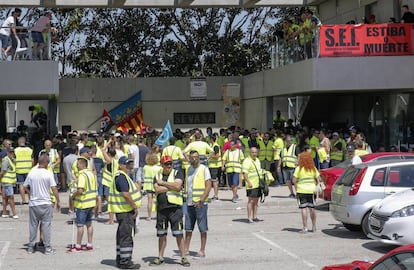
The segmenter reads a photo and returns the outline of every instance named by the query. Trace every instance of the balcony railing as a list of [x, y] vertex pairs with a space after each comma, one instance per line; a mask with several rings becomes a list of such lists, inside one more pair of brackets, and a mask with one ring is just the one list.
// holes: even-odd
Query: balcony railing
[[303, 37], [298, 36], [291, 40], [277, 38], [274, 44], [271, 48], [271, 67], [275, 68], [293, 63], [311, 58], [322, 57], [343, 57], [380, 56], [390, 56], [413, 55], [414, 51], [413, 47], [414, 41], [414, 24], [360, 24], [358, 25], [330, 25], [322, 26], [317, 29], [313, 37], [307, 36]]
[[[51, 59], [51, 33], [50, 31], [42, 33], [44, 42], [43, 45], [36, 44], [33, 42], [31, 29], [27, 27], [16, 27], [17, 39], [14, 35], [12, 31], [9, 36], [11, 48], [5, 56], [2, 51], [0, 58], [2, 60], [12, 61], [23, 60], [47, 60]], [[1, 45], [1, 39], [0, 42]]]

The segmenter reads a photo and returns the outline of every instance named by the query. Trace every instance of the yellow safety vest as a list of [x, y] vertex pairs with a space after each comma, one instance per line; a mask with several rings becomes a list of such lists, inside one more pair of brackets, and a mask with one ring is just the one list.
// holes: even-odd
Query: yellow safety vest
[[244, 147], [244, 156], [247, 157], [250, 155], [249, 140], [249, 138], [247, 137], [242, 136], [240, 137], [239, 138], [242, 143]]
[[273, 143], [270, 139], [266, 145], [262, 139], [260, 139], [259, 141], [258, 139], [259, 149], [259, 156], [258, 156], [260, 161], [264, 161], [265, 160], [269, 161], [273, 161]]
[[339, 144], [343, 145], [342, 144], [340, 140], [337, 140], [334, 144], [331, 150], [330, 155], [331, 160], [342, 161], [343, 159], [343, 151], [339, 150], [337, 150], [335, 146], [338, 144]]
[[102, 179], [102, 183], [104, 186], [111, 187], [113, 181], [116, 173], [118, 170], [118, 163], [116, 159], [114, 157], [111, 162], [111, 171], [108, 170], [108, 165], [110, 164], [105, 164]]
[[6, 171], [6, 172], [3, 176], [1, 180], [2, 183], [5, 184], [15, 184], [16, 182], [16, 169], [15, 165], [12, 160], [8, 157], [5, 157], [8, 161], [10, 168], [10, 169]]
[[248, 174], [248, 178], [252, 184], [252, 185], [251, 189], [246, 183], [246, 190], [258, 188], [259, 186], [259, 182], [261, 171], [261, 166], [260, 161], [257, 157], [254, 161], [250, 156], [243, 161], [243, 172], [247, 173]]
[[178, 148], [180, 147], [174, 145], [170, 145], [170, 146], [165, 147], [162, 152], [162, 157], [165, 156], [171, 156], [171, 157], [173, 160], [173, 168], [176, 169], [180, 168], [182, 164], [182, 159], [184, 159], [181, 148]]
[[[87, 169], [84, 169], [79, 172], [79, 179], [83, 178], [86, 184], [83, 188], [83, 193], [74, 198], [74, 207], [79, 209], [83, 209], [92, 208], [96, 206], [97, 186], [97, 181], [95, 176], [91, 170]], [[79, 187], [79, 180], [78, 181], [78, 189]]]
[[[114, 180], [110, 188], [109, 198], [108, 203], [109, 211], [116, 213], [123, 213], [130, 212], [134, 210], [125, 199], [121, 193], [116, 189], [116, 181]], [[115, 178], [121, 174], [125, 176], [128, 182], [129, 186], [129, 193], [137, 208], [141, 207], [142, 201], [141, 202], [142, 196], [138, 189], [132, 180], [125, 172], [121, 171], [116, 171]]]
[[151, 191], [154, 192], [154, 184], [153, 186], [154, 181], [154, 177], [158, 175], [162, 169], [163, 168], [158, 165], [145, 165], [143, 168], [144, 179], [143, 184], [143, 190], [147, 191]]
[[16, 163], [16, 173], [19, 174], [27, 174], [31, 169], [33, 164], [32, 163], [32, 157], [33, 151], [31, 148], [27, 147], [17, 147], [16, 149], [15, 147]]
[[294, 175], [297, 179], [298, 180], [296, 186], [297, 193], [308, 194], [313, 194], [315, 189], [316, 184], [316, 180], [314, 180], [318, 177], [318, 173], [316, 169], [312, 170], [313, 171], [308, 171], [301, 167], [297, 167], [295, 170]]
[[225, 164], [225, 168], [227, 173], [231, 173], [235, 172], [236, 173], [240, 173], [241, 171], [241, 162], [244, 158], [243, 152], [239, 149], [236, 149], [233, 151], [229, 149], [230, 150], [226, 150], [226, 154], [225, 152], [223, 159], [224, 158], [226, 162]]
[[295, 168], [297, 163], [297, 157], [295, 153], [296, 149], [296, 145], [295, 144], [291, 144], [289, 148], [287, 150], [285, 146], [283, 150], [282, 161], [282, 167]]
[[[182, 193], [180, 190], [179, 192], [171, 190], [168, 190], [167, 194], [167, 199], [169, 203], [181, 206], [183, 204], [183, 200]], [[172, 169], [167, 179], [167, 182], [173, 183], [175, 182], [175, 178], [178, 172], [177, 170], [173, 169]], [[159, 170], [158, 175], [159, 179], [162, 179], [162, 174]]]
[[212, 147], [213, 149], [217, 146], [219, 150], [218, 157], [213, 157], [215, 156], [210, 157], [208, 161], [208, 167], [211, 168], [220, 168], [222, 165], [221, 151], [220, 146], [216, 143], [214, 143]]
[[[56, 149], [52, 148], [51, 148], [49, 152], [47, 152], [49, 156], [50, 160], [50, 164], [51, 164], [55, 163], [57, 159], [59, 156], [59, 155]], [[53, 168], [53, 172], [56, 173], [60, 173], [60, 166], [58, 165]], [[44, 151], [46, 151], [46, 149], [41, 150]]]
[[368, 151], [359, 149], [356, 149], [355, 151], [355, 155], [358, 156], [362, 156], [368, 154]]
[[[199, 164], [199, 167], [197, 168], [196, 169], [192, 184], [192, 199], [194, 203], [201, 201], [201, 197], [204, 193], [205, 189], [205, 172], [206, 166]], [[188, 180], [186, 182], [186, 192], [188, 195]], [[189, 170], [187, 170], [186, 174], [186, 178], [187, 180], [189, 176]], [[208, 198], [206, 198], [207, 202]]]
[[328, 155], [326, 151], [325, 147], [322, 147], [317, 150], [319, 158], [319, 160], [321, 163], [327, 161], [328, 157]]
[[273, 145], [274, 153], [274, 160], [280, 160], [280, 154], [284, 146], [284, 143], [282, 138], [276, 138], [274, 141]]

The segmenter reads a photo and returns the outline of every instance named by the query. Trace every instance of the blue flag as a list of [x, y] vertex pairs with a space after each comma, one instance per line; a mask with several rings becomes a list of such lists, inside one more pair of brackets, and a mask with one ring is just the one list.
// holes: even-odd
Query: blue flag
[[166, 145], [170, 138], [174, 136], [173, 135], [172, 129], [170, 123], [170, 121], [168, 120], [162, 132], [154, 144], [162, 146]]

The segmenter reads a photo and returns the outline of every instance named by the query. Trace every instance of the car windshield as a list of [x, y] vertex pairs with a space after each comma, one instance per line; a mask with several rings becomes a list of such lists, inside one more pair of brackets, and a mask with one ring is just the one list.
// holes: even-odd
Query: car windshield
[[414, 256], [413, 252], [406, 252], [408, 251], [397, 254], [395, 254], [385, 259], [371, 268], [369, 269], [376, 270], [391, 270], [389, 269], [396, 270], [406, 270], [410, 269], [410, 270], [414, 269]]
[[342, 162], [335, 166], [333, 167], [336, 168], [340, 168], [344, 169], [348, 168], [351, 164], [351, 160], [346, 160]]
[[340, 177], [335, 184], [335, 185], [339, 185], [350, 186], [353, 184], [354, 180], [360, 172], [361, 170], [360, 168], [350, 167], [340, 176]]

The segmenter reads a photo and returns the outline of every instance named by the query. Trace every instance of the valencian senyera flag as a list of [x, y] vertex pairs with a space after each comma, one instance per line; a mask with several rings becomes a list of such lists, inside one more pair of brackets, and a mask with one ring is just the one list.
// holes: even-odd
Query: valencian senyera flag
[[116, 128], [122, 130], [126, 132], [129, 130], [139, 131], [143, 125], [144, 121], [143, 122], [142, 104], [141, 95], [142, 91], [140, 91], [113, 109], [109, 111], [109, 114], [116, 126]]
[[170, 138], [173, 137], [173, 134], [171, 126], [170, 121], [168, 120], [162, 132], [159, 136], [155, 143], [156, 145], [160, 145], [161, 146], [166, 145]]

